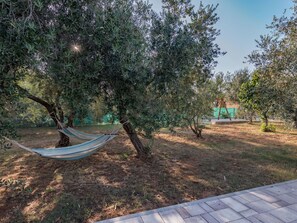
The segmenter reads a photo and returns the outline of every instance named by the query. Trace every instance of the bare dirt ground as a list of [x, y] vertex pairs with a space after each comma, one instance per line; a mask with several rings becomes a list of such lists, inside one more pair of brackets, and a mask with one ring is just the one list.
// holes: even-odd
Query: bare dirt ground
[[[59, 161], [42, 158], [38, 156], [16, 148], [12, 148], [6, 151], [0, 151], [0, 222], [90, 222], [170, 205], [202, 198], [297, 178], [297, 131], [289, 131], [279, 127], [277, 133], [260, 133], [259, 125], [236, 124], [232, 125], [212, 126], [203, 131], [204, 139], [198, 140], [192, 134], [182, 133], [174, 134], [162, 132], [155, 136], [153, 151], [153, 158], [147, 162], [143, 162], [135, 158], [135, 152], [127, 136], [122, 131], [120, 135], [95, 154], [87, 158], [76, 161]], [[37, 128], [35, 129], [23, 129], [18, 132], [22, 137], [19, 141], [30, 147], [47, 147], [54, 146], [57, 139], [57, 131], [52, 128]], [[80, 129], [87, 132], [101, 132], [97, 127], [88, 127]]]

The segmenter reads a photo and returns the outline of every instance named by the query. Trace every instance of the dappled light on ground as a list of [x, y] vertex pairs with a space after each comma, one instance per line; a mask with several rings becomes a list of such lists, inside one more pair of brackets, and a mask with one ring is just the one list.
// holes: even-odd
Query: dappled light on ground
[[[135, 152], [128, 138], [123, 132], [100, 151], [89, 157], [78, 161], [61, 161], [45, 159], [16, 148], [0, 152], [0, 211], [1, 215], [0, 222], [89, 222], [161, 207], [201, 198], [297, 178], [296, 164], [297, 160], [297, 142], [295, 132], [288, 132], [283, 129], [276, 133], [260, 133], [258, 125], [237, 124], [235, 125], [213, 126], [206, 129], [203, 133], [204, 138], [198, 141], [193, 134], [179, 133], [174, 134], [162, 132], [156, 136], [153, 152], [153, 158], [145, 163], [135, 158]], [[41, 128], [35, 129], [20, 130], [21, 137], [20, 142], [31, 147], [51, 147], [55, 145], [58, 136], [55, 129]], [[81, 129], [89, 132], [100, 132], [96, 126]], [[80, 141], [73, 141], [74, 145]]]

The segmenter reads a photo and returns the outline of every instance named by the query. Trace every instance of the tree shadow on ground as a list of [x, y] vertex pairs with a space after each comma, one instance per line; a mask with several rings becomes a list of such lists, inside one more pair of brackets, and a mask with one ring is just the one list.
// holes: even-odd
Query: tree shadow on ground
[[[183, 189], [184, 184], [178, 184], [179, 180], [166, 157], [156, 155], [153, 159], [145, 163], [137, 159], [126, 136], [120, 136], [114, 142], [109, 144], [110, 148], [106, 148], [92, 156], [82, 160], [76, 161], [59, 161], [44, 159], [37, 156], [25, 154], [21, 152], [14, 156], [6, 163], [11, 169], [5, 169], [5, 179], [13, 178], [24, 180], [28, 193], [25, 198], [23, 191], [14, 191], [13, 199], [11, 199], [11, 188], [8, 188], [3, 194], [1, 201], [3, 209], [1, 213], [5, 213], [8, 217], [9, 221], [20, 222], [81, 222], [90, 219], [100, 219], [159, 207], [180, 202], [189, 201], [192, 197], [187, 196], [188, 192]], [[22, 218], [13, 215], [8, 210], [8, 206], [4, 207], [4, 203], [8, 204], [22, 215]], [[203, 183], [200, 188], [204, 188]], [[198, 185], [199, 181], [194, 184]]]
[[[128, 214], [175, 204], [210, 196], [272, 183], [297, 177], [297, 173], [293, 171], [296, 160], [296, 144], [288, 144], [284, 147], [282, 141], [276, 136], [268, 138], [266, 134], [256, 139], [253, 134], [241, 132], [235, 128], [235, 133], [224, 127], [204, 132], [204, 140], [199, 140], [188, 134], [167, 134], [162, 133], [156, 136], [153, 153], [153, 159], [148, 162], [143, 162], [134, 157], [135, 153], [126, 135], [122, 134], [113, 141], [106, 145], [102, 150], [88, 158], [77, 161], [58, 161], [45, 159], [14, 150], [10, 151], [10, 155], [6, 157], [1, 157], [2, 164], [0, 170], [1, 178], [22, 179], [25, 183], [25, 190], [5, 189], [1, 186], [0, 212], [5, 214], [0, 222], [89, 222]], [[54, 139], [54, 135], [49, 134], [47, 140]], [[40, 143], [40, 138], [34, 143]], [[17, 151], [16, 155], [11, 155]]]

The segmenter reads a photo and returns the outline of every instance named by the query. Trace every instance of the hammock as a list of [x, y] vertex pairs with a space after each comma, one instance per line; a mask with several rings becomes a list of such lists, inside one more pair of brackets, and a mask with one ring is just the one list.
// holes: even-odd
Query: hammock
[[76, 130], [76, 129], [69, 127], [65, 128], [64, 126], [63, 128], [58, 130], [60, 132], [66, 135], [71, 138], [75, 138], [83, 140], [92, 140], [98, 138], [102, 136], [111, 135], [116, 135], [119, 130], [119, 129], [113, 131], [109, 134], [90, 134]]
[[103, 146], [109, 141], [116, 137], [115, 133], [114, 135], [102, 135], [94, 139], [77, 145], [65, 147], [57, 148], [45, 149], [47, 148], [34, 148], [32, 149], [23, 145], [22, 145], [14, 140], [9, 140], [11, 139], [5, 138], [13, 144], [25, 150], [39, 155], [43, 157], [61, 160], [76, 160], [89, 156], [94, 153]]

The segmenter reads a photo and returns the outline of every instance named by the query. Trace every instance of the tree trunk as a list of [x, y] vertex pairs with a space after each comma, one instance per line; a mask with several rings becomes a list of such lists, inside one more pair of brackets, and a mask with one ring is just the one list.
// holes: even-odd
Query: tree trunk
[[195, 134], [197, 138], [202, 138], [202, 128], [199, 128], [198, 122], [199, 121], [195, 122], [195, 118], [193, 118], [192, 121], [190, 119], [186, 119], [188, 123], [190, 128], [194, 134]]
[[268, 125], [268, 118], [266, 113], [264, 113], [263, 116], [263, 120], [265, 124], [266, 128]]
[[[54, 106], [51, 104], [47, 102], [42, 99], [31, 94], [26, 90], [18, 86], [19, 90], [21, 90], [27, 97], [33, 101], [34, 101], [45, 107], [49, 114], [52, 119], [56, 125], [57, 127], [57, 129], [61, 129], [61, 125], [60, 127], [59, 122], [63, 122], [63, 117], [60, 119], [62, 120], [58, 120], [57, 113]], [[59, 133], [60, 140], [56, 143], [56, 147], [65, 147], [70, 145], [70, 141], [69, 137], [64, 134], [60, 132]], [[58, 107], [58, 112], [59, 112], [61, 116], [63, 116], [63, 111], [62, 111], [61, 107]]]
[[137, 152], [137, 157], [144, 160], [150, 157], [151, 155], [151, 153], [150, 148], [148, 148], [144, 147], [137, 134], [134, 128], [130, 122], [129, 122], [127, 117], [121, 117], [120, 122], [122, 124], [125, 131], [128, 135], [133, 145]]
[[202, 138], [202, 129], [200, 129], [196, 130], [191, 128], [192, 132], [196, 135], [197, 138]]
[[69, 137], [64, 134], [60, 132], [59, 131], [59, 136], [60, 138], [58, 142], [56, 143], [56, 147], [66, 147], [71, 145], [70, 142], [70, 141]]
[[73, 111], [69, 116], [68, 118], [67, 127], [73, 127], [73, 125], [75, 114]]
[[253, 116], [251, 114], [249, 117], [249, 124], [252, 124], [253, 122]]

